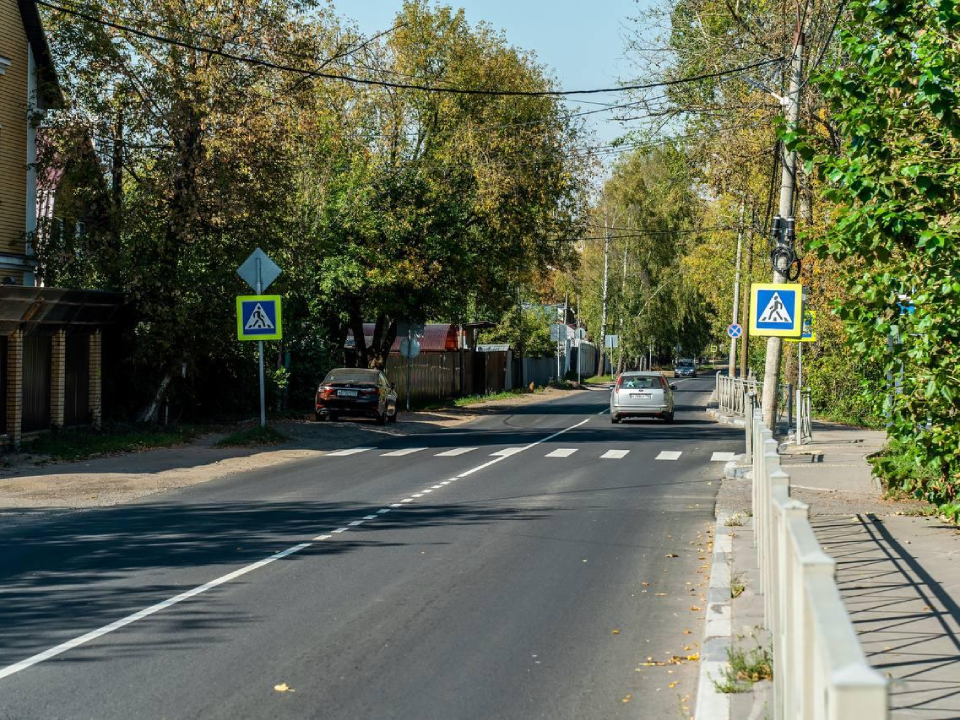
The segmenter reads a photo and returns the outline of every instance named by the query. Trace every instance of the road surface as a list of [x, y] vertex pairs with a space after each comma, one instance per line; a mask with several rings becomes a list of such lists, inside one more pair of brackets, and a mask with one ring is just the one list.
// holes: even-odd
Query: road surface
[[703, 412], [713, 379], [678, 380], [676, 424], [646, 419], [611, 425], [604, 390], [573, 392], [445, 431], [405, 438], [385, 436], [381, 443], [247, 473], [126, 505], [22, 521], [0, 530], [0, 718], [233, 718], [511, 718], [666, 718], [692, 715], [697, 669], [695, 659], [702, 633], [701, 594], [710, 556], [705, 544], [721, 468], [713, 453], [733, 452], [741, 433], [709, 421]]

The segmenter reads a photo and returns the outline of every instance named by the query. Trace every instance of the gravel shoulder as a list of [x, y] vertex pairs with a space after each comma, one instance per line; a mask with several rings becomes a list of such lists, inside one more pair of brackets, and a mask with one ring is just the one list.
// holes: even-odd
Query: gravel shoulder
[[33, 512], [114, 506], [152, 495], [207, 482], [227, 476], [321, 455], [330, 450], [373, 443], [377, 438], [414, 436], [464, 424], [490, 414], [508, 414], [516, 408], [553, 399], [572, 391], [547, 389], [540, 393], [439, 411], [403, 413], [398, 424], [382, 427], [367, 421], [336, 422], [288, 421], [276, 423], [275, 427], [291, 438], [288, 442], [271, 447], [219, 448], [214, 445], [224, 435], [211, 433], [192, 444], [71, 462], [49, 462], [41, 456], [7, 456], [9, 466], [0, 470], [0, 514], [7, 516]]

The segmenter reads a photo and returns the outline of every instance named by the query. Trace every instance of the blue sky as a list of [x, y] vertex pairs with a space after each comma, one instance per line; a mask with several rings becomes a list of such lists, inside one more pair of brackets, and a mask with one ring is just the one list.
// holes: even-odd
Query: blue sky
[[[506, 0], [445, 0], [444, 4], [463, 8], [471, 24], [483, 20], [504, 31], [510, 43], [536, 53], [542, 63], [550, 67], [564, 89], [580, 89], [615, 86], [619, 80], [631, 78], [631, 67], [624, 57], [623, 29], [629, 18], [638, 15], [637, 0]], [[339, 14], [355, 20], [363, 33], [369, 34], [389, 28], [403, 0], [334, 0], [333, 4]], [[608, 143], [624, 133], [624, 128], [618, 123], [604, 120], [610, 113], [598, 113], [588, 116], [599, 143]], [[617, 102], [621, 96], [588, 96], [591, 101]], [[590, 109], [594, 106], [584, 105], [582, 109]]]

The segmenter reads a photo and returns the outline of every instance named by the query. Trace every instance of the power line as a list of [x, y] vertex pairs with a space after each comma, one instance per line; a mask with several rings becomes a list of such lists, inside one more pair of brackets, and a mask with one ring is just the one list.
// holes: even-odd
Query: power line
[[86, 13], [70, 9], [42, 0], [35, 0], [37, 4], [110, 28], [158, 42], [265, 68], [362, 85], [439, 93], [488, 96], [531, 97], [552, 97], [623, 92], [678, 85], [730, 75], [781, 62], [786, 58], [782, 57], [764, 60], [732, 69], [683, 78], [642, 84], [624, 85], [618, 87], [577, 90], [505, 90], [462, 88], [403, 83], [344, 75], [274, 63], [269, 61], [194, 44], [135, 28]]

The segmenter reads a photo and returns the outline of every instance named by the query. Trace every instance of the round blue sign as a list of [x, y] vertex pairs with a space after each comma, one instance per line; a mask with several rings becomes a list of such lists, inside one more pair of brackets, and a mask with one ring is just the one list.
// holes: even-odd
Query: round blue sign
[[740, 337], [743, 332], [743, 327], [739, 324], [735, 323], [728, 326], [727, 332], [730, 337], [735, 339]]

